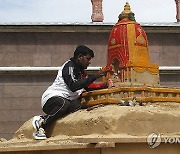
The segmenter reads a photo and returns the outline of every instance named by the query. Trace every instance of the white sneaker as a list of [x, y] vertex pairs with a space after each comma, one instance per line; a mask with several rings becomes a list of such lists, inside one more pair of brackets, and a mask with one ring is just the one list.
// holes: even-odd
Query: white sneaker
[[38, 140], [42, 140], [47, 139], [45, 132], [43, 128], [39, 128], [39, 130], [34, 132], [33, 135], [34, 138]]
[[41, 126], [44, 121], [45, 120], [41, 117], [43, 116], [34, 116], [32, 122], [33, 128], [34, 126], [35, 131], [38, 131], [39, 130]]

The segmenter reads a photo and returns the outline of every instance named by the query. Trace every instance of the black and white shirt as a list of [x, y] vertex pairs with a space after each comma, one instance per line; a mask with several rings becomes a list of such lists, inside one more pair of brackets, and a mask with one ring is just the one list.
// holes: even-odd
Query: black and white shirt
[[52, 85], [48, 87], [48, 89], [44, 92], [42, 96], [41, 102], [42, 108], [48, 99], [54, 96], [60, 96], [65, 98], [69, 100], [73, 100], [78, 98], [82, 93], [84, 91], [88, 89], [89, 88], [87, 88], [89, 84], [96, 80], [96, 79], [95, 75], [89, 75], [85, 78], [83, 78], [84, 73], [84, 69], [76, 63], [74, 59], [72, 57], [71, 59], [67, 61], [62, 65], [58, 71], [57, 77], [56, 78]]

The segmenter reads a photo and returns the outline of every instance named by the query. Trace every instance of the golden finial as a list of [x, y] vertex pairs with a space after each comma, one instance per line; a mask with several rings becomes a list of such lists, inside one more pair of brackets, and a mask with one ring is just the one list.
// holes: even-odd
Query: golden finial
[[134, 14], [131, 10], [130, 6], [128, 2], [127, 1], [124, 7], [124, 9], [121, 13], [118, 18], [119, 18], [119, 21], [125, 18], [132, 20], [134, 20], [135, 22]]

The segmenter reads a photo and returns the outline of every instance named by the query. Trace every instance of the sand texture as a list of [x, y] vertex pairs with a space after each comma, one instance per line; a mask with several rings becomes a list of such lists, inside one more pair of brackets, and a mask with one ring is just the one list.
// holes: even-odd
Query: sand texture
[[[121, 134], [125, 134], [135, 136], [146, 136], [153, 132], [157, 132], [165, 135], [169, 135], [171, 134], [176, 135], [180, 135], [180, 104], [176, 103], [155, 103], [153, 104], [147, 104], [144, 106], [140, 106], [136, 105], [135, 107], [125, 106], [112, 105], [108, 105], [101, 107], [88, 111], [85, 109], [80, 110], [67, 116], [63, 118], [58, 120], [51, 128], [48, 132], [48, 137], [53, 137], [70, 136], [79, 136], [95, 134], [104, 135]], [[24, 123], [16, 132], [13, 139], [19, 138], [32, 139], [33, 128], [31, 123], [32, 119]]]

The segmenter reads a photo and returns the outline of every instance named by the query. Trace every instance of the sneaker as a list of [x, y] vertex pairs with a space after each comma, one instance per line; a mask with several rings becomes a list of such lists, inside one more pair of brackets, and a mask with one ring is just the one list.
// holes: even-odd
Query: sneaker
[[44, 121], [43, 117], [41, 116], [34, 116], [32, 122], [33, 128], [34, 126], [35, 131], [38, 131], [39, 130], [41, 126]]
[[47, 139], [45, 132], [43, 128], [39, 128], [39, 130], [34, 132], [33, 135], [34, 138], [38, 140], [42, 140]]

